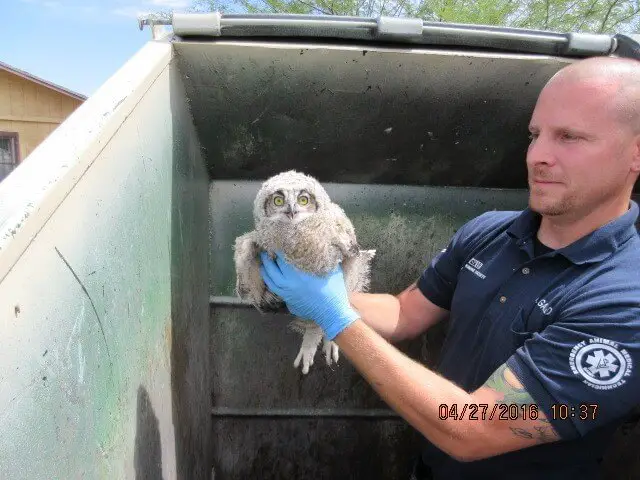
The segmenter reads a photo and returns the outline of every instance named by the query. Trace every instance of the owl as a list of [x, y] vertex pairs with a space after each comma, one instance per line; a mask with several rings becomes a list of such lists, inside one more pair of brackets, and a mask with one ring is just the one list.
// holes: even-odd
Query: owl
[[[237, 237], [234, 244], [234, 260], [236, 272], [236, 293], [240, 298], [249, 302], [261, 312], [287, 311], [284, 302], [267, 288], [260, 274], [260, 254], [263, 250], [274, 259], [276, 251], [281, 251], [289, 263], [310, 274], [325, 275], [341, 264], [347, 292], [366, 292], [370, 283], [371, 262], [375, 255], [375, 250], [362, 250], [358, 243], [353, 225], [341, 207], [331, 201], [326, 191], [315, 178], [291, 169], [271, 177], [263, 183], [255, 198], [253, 208], [254, 230]], [[314, 361], [315, 355], [321, 340], [327, 365], [337, 362], [339, 354], [337, 345], [328, 339], [314, 322], [296, 317], [289, 325], [294, 330], [302, 334], [301, 347], [294, 361], [294, 369], [302, 365], [302, 373], [307, 374]]]

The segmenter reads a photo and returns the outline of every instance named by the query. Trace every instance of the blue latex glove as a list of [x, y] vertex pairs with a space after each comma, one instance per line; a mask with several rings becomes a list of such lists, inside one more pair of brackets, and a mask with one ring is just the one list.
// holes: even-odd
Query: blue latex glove
[[327, 337], [332, 340], [346, 327], [359, 318], [359, 314], [352, 308], [349, 302], [341, 265], [324, 277], [309, 274], [288, 263], [279, 251], [274, 262], [264, 251], [261, 255], [262, 263], [260, 271], [264, 281], [270, 291], [284, 300], [290, 312], [301, 318], [314, 321], [321, 327]]

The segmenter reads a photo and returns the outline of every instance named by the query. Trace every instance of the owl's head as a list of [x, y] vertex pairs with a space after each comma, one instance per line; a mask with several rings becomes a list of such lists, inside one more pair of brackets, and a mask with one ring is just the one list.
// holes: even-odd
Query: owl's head
[[329, 204], [330, 200], [325, 190], [313, 177], [291, 170], [274, 176], [265, 181], [257, 195], [254, 204], [254, 219], [256, 223], [265, 218], [286, 223], [297, 223], [314, 214]]

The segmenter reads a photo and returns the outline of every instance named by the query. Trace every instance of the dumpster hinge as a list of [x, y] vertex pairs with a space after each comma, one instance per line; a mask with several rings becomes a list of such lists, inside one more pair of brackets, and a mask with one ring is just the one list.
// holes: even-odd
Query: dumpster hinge
[[221, 36], [221, 18], [222, 16], [220, 12], [213, 12], [211, 13], [200, 13], [196, 14], [174, 13], [172, 19], [173, 32], [179, 36], [186, 35]]
[[403, 18], [380, 16], [377, 20], [377, 32], [379, 35], [410, 36], [421, 36], [423, 32], [423, 20], [416, 18]]
[[567, 42], [564, 54], [577, 55], [607, 55], [614, 51], [616, 46], [616, 40], [609, 35], [580, 32], [574, 32], [567, 34]]
[[157, 36], [158, 27], [165, 25], [171, 25], [174, 34], [179, 36], [188, 35], [217, 36], [221, 36], [221, 18], [222, 16], [220, 12], [214, 12], [210, 13], [176, 13], [164, 15], [152, 14], [142, 15], [138, 17], [138, 24], [141, 31], [144, 26], [151, 26], [154, 38]]

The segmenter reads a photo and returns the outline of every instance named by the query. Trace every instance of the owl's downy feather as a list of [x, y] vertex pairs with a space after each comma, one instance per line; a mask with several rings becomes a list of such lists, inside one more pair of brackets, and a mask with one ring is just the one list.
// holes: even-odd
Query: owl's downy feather
[[[281, 251], [288, 262], [311, 274], [326, 275], [341, 262], [347, 291], [366, 291], [370, 282], [370, 265], [376, 250], [360, 250], [353, 225], [341, 207], [331, 201], [329, 195], [316, 179], [302, 173], [290, 170], [271, 177], [263, 183], [255, 198], [253, 212], [255, 229], [238, 237], [235, 242], [234, 259], [236, 270], [236, 292], [241, 298], [250, 301], [259, 311], [276, 311], [283, 308], [283, 301], [267, 289], [260, 275], [260, 252], [265, 251], [273, 257], [276, 251]], [[302, 319], [295, 319], [290, 326], [303, 335], [302, 346], [294, 362], [296, 368], [302, 363], [302, 372], [306, 374], [312, 364], [319, 343], [324, 340], [323, 348], [328, 366], [338, 361], [338, 349], [334, 342], [328, 340], [316, 324]]]

